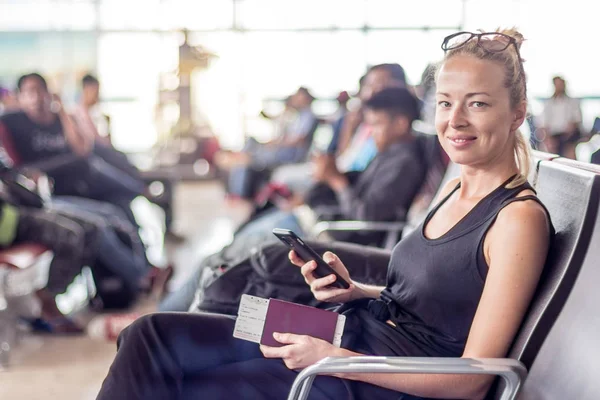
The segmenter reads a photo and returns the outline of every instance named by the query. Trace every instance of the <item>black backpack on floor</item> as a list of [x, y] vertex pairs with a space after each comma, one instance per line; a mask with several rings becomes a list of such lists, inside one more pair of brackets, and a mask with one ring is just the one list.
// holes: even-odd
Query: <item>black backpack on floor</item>
[[[202, 267], [203, 271], [192, 307], [192, 311], [201, 311], [233, 315], [237, 315], [239, 304], [243, 293], [264, 298], [275, 298], [301, 304], [322, 308], [332, 307], [331, 303], [318, 302], [313, 296], [298, 267], [291, 264], [288, 258], [288, 248], [281, 244], [275, 243], [256, 248], [250, 255], [229, 254], [227, 248], [205, 260]], [[385, 285], [390, 252], [385, 250], [345, 243], [306, 242], [321, 255], [328, 250], [334, 252], [345, 264], [354, 280], [373, 285]]]

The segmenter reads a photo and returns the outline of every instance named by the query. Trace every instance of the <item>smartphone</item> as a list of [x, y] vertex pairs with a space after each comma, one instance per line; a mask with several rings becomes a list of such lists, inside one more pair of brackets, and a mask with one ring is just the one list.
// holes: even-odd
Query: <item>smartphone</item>
[[305, 262], [315, 261], [317, 264], [317, 268], [313, 271], [314, 275], [320, 278], [328, 276], [332, 274], [336, 275], [336, 280], [330, 286], [346, 289], [350, 287], [349, 283], [345, 280], [330, 266], [310, 247], [291, 230], [275, 228], [272, 232], [276, 236], [286, 245], [291, 249], [295, 251], [298, 256]]

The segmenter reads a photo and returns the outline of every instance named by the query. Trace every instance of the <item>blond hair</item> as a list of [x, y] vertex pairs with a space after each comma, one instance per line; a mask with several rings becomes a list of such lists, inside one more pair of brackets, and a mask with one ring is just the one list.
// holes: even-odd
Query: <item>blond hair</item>
[[[515, 107], [523, 102], [527, 103], [527, 97], [526, 78], [520, 57], [518, 52], [510, 50], [511, 45], [505, 51], [495, 52], [491, 52], [482, 47], [477, 44], [477, 40], [471, 40], [461, 47], [447, 51], [441, 64], [455, 56], [464, 54], [472, 56], [482, 60], [488, 60], [493, 61], [503, 66], [505, 72], [504, 87], [509, 89], [510, 101], [511, 107]], [[520, 173], [506, 187], [513, 188], [519, 186], [526, 182], [529, 174], [531, 159], [531, 148], [529, 143], [523, 136], [519, 128], [515, 132], [514, 148], [515, 160]], [[519, 49], [524, 40], [523, 35], [514, 28], [509, 29], [498, 29], [494, 31], [511, 37], [515, 40], [516, 44]]]

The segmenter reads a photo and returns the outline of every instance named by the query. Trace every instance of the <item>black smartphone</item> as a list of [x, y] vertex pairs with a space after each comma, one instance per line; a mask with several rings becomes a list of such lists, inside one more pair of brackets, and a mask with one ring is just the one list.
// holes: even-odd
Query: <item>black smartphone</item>
[[308, 245], [291, 230], [275, 228], [272, 232], [276, 236], [286, 245], [291, 249], [295, 251], [298, 256], [305, 262], [315, 261], [317, 264], [317, 268], [313, 271], [314, 275], [320, 278], [328, 276], [332, 274], [336, 275], [336, 280], [330, 286], [346, 289], [350, 287], [349, 283], [346, 281], [330, 266]]

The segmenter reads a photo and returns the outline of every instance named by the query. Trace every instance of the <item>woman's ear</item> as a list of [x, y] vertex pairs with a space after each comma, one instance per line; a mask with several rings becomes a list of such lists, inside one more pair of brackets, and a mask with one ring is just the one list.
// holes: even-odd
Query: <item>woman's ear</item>
[[511, 131], [515, 131], [520, 128], [524, 121], [527, 115], [527, 103], [525, 102], [521, 102], [515, 109], [513, 114], [514, 116], [513, 122], [511, 125]]

